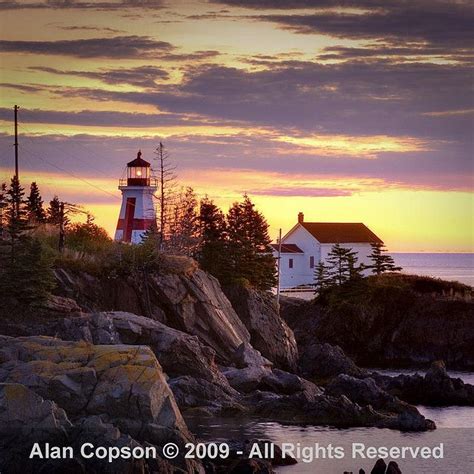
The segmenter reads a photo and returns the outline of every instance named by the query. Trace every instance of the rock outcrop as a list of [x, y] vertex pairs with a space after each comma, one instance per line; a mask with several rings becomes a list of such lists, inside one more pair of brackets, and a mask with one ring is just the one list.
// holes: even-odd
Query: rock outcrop
[[419, 290], [418, 281], [423, 282], [423, 278], [408, 279], [381, 275], [364, 280], [345, 290], [336, 288], [331, 295], [316, 301], [298, 303], [293, 299], [283, 300], [282, 315], [294, 332], [300, 353], [305, 350], [305, 346], [313, 341], [340, 346], [347, 355], [353, 359], [357, 365], [368, 367], [420, 367], [429, 365], [433, 360], [444, 360], [450, 369], [474, 370], [474, 302], [450, 299], [441, 294]]
[[438, 361], [433, 363], [428, 372], [423, 376], [418, 374], [412, 375], [400, 375], [396, 377], [384, 376], [376, 373], [372, 374], [378, 385], [388, 392], [410, 403], [432, 406], [446, 406], [453, 405], [474, 406], [474, 386], [469, 384], [464, 383], [461, 379], [450, 377], [446, 371], [446, 367], [443, 361]]
[[250, 342], [250, 335], [247, 329], [234, 310], [231, 304], [222, 291], [218, 281], [213, 277], [199, 269], [192, 268], [187, 274], [163, 273], [152, 273], [146, 279], [122, 278], [99, 278], [80, 272], [67, 271], [63, 269], [56, 270], [60, 296], [74, 298], [84, 311], [90, 312], [103, 311], [124, 311], [148, 317], [191, 335], [197, 336], [207, 345], [214, 349], [220, 362], [229, 363], [234, 352], [244, 342]]
[[299, 362], [299, 367], [302, 375], [310, 379], [323, 380], [342, 374], [352, 375], [358, 377], [363, 375], [364, 371], [358, 367], [350, 358], [346, 356], [344, 352], [339, 346], [335, 346], [327, 343], [319, 343], [315, 341], [310, 341], [301, 348]]
[[[143, 346], [109, 345], [97, 346], [82, 342], [68, 342], [43, 336], [14, 338], [0, 336], [0, 381], [2, 388], [0, 416], [2, 430], [7, 430], [11, 426], [8, 446], [13, 446], [16, 451], [22, 451], [26, 459], [34, 439], [42, 440], [47, 436], [54, 440], [62, 437], [62, 444], [74, 443], [81, 439], [88, 439], [87, 433], [100, 438], [100, 432], [110, 433], [110, 445], [152, 445], [158, 447], [167, 442], [174, 442], [180, 446], [193, 439], [188, 430], [158, 362], [149, 348]], [[199, 465], [182, 459], [176, 461], [176, 469], [186, 472], [200, 471]], [[77, 463], [90, 472], [100, 469], [95, 459], [88, 470], [87, 460], [78, 459]], [[140, 466], [130, 465], [130, 472], [142, 472]], [[18, 464], [1, 466], [8, 472]], [[5, 452], [4, 463], [13, 462]], [[109, 467], [100, 472], [111, 472]], [[108, 441], [105, 437], [100, 444]], [[36, 465], [32, 471], [38, 472]]]
[[279, 314], [276, 304], [275, 296], [268, 292], [263, 292], [242, 286], [224, 287], [225, 293], [239, 317], [243, 322], [250, 334], [250, 341], [253, 347], [259, 351], [262, 355], [272, 361], [276, 367], [286, 370], [295, 371], [297, 366], [298, 350], [293, 332]]

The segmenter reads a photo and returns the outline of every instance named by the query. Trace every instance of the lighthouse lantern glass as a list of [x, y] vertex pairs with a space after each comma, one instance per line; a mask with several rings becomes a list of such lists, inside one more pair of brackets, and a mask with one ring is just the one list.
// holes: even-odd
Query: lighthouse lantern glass
[[136, 185], [149, 185], [150, 173], [150, 167], [136, 167], [132, 166], [127, 168], [127, 176], [129, 184]]

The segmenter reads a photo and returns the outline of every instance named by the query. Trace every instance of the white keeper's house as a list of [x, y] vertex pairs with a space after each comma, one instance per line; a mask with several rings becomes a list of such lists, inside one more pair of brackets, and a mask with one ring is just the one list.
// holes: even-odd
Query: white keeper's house
[[[282, 238], [281, 247], [281, 259], [280, 282], [281, 288], [291, 288], [303, 285], [310, 285], [314, 283], [314, 276], [315, 268], [321, 261], [325, 262], [332, 247], [337, 243], [346, 248], [350, 248], [358, 253], [358, 263], [369, 264], [368, 255], [372, 252], [371, 243], [383, 243], [381, 239], [362, 223], [305, 222], [303, 213], [299, 212], [298, 217], [298, 223]], [[279, 244], [272, 244], [275, 257], [277, 259]]]

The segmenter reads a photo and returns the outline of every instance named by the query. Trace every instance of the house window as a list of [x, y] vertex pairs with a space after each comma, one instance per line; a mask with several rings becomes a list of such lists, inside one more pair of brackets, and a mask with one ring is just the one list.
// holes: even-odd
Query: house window
[[310, 260], [309, 264], [311, 269], [314, 268], [314, 262], [315, 264], [314, 257], [315, 256], [310, 256]]
[[293, 258], [289, 258], [289, 268], [292, 269], [293, 267]]

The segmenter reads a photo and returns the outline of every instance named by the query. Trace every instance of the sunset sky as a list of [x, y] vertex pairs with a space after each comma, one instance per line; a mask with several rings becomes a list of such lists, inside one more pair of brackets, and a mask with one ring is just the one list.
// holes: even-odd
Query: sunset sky
[[269, 220], [272, 237], [292, 227], [300, 210], [308, 221], [364, 222], [394, 251], [474, 251], [473, 45], [474, 5], [471, 0], [274, 0], [142, 1], [21, 0], [0, 2], [1, 99], [0, 110], [0, 182], [9, 180], [13, 167], [13, 104], [19, 104], [21, 178], [24, 186], [36, 179], [46, 201], [56, 193], [64, 200], [82, 204], [96, 214], [96, 221], [113, 234], [121, 201], [117, 185], [126, 163], [141, 149], [146, 160], [153, 162], [153, 150], [162, 139], [177, 166], [180, 184], [193, 187], [201, 195], [207, 194], [225, 209], [246, 191]]

